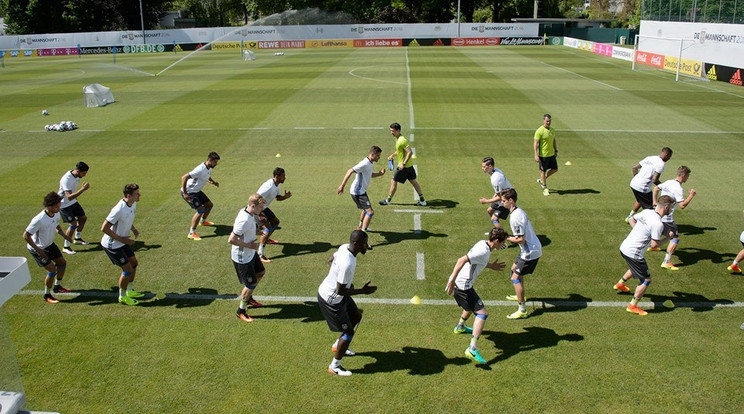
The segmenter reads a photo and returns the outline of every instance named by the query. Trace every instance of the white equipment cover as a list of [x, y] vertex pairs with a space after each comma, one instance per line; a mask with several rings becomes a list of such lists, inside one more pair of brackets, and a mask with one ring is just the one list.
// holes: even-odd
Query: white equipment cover
[[90, 85], [84, 86], [83, 90], [84, 98], [84, 103], [86, 107], [100, 107], [115, 102], [111, 89], [99, 84], [92, 84]]

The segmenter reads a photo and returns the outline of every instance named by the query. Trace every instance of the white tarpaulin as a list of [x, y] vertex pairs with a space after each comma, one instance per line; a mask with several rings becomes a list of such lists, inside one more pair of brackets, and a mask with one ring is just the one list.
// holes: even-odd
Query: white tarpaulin
[[86, 107], [100, 107], [115, 102], [111, 89], [99, 84], [92, 84], [90, 85], [84, 86], [83, 90], [84, 98], [84, 103]]

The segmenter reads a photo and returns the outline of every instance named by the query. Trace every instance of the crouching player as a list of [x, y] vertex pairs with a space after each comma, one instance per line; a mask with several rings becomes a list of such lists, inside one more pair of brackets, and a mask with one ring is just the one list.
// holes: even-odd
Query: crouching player
[[[487, 362], [480, 354], [477, 347], [477, 342], [481, 334], [488, 315], [483, 303], [473, 287], [476, 277], [486, 268], [499, 271], [504, 269], [505, 263], [496, 261], [489, 263], [492, 250], [499, 249], [503, 247], [508, 235], [501, 227], [495, 227], [489, 232], [488, 239], [479, 241], [469, 250], [467, 254], [459, 258], [447, 282], [446, 291], [449, 295], [454, 295], [455, 301], [463, 310], [458, 323], [454, 329], [454, 333], [472, 333], [469, 347], [464, 351], [467, 357], [479, 363]], [[473, 328], [466, 327], [465, 322], [475, 312], [475, 319], [473, 323]]]
[[256, 231], [257, 227], [255, 217], [264, 209], [265, 199], [258, 194], [253, 194], [249, 199], [246, 207], [240, 210], [235, 220], [233, 228], [228, 240], [231, 245], [231, 257], [240, 283], [244, 286], [240, 295], [240, 303], [236, 314], [239, 319], [249, 323], [255, 320], [246, 314], [246, 306], [259, 307], [263, 305], [253, 299], [252, 294], [265, 273], [265, 269], [256, 250], [258, 246], [256, 242]]
[[329, 374], [344, 376], [349, 376], [353, 374], [340, 365], [343, 356], [356, 354], [348, 348], [356, 329], [362, 318], [362, 313], [351, 296], [361, 294], [372, 294], [377, 290], [377, 286], [371, 286], [369, 281], [360, 289], [354, 288], [353, 281], [356, 265], [356, 257], [358, 253], [365, 254], [367, 250], [368, 234], [360, 230], [354, 230], [351, 234], [349, 243], [341, 245], [329, 261], [330, 269], [328, 274], [318, 289], [318, 304], [322, 313], [328, 324], [330, 331], [342, 333], [332, 347], [335, 356], [328, 368]]

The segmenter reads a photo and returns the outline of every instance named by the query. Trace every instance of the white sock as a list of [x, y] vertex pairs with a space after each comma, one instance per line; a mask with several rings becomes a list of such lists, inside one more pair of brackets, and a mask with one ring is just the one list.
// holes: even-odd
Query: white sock
[[264, 244], [259, 244], [258, 252], [259, 256], [263, 255], [264, 253]]
[[331, 364], [331, 367], [336, 368], [340, 366], [340, 364], [341, 360], [337, 359], [334, 357]]
[[60, 281], [59, 279], [55, 279], [55, 283], [54, 284], [55, 286], [59, 286], [61, 282]]
[[336, 339], [336, 340], [332, 346], [332, 348], [337, 348], [338, 346], [339, 339]]
[[44, 293], [45, 295], [50, 293], [50, 288], [45, 285], [44, 289]]
[[119, 297], [123, 297], [126, 296], [126, 291], [121, 288], [119, 288]]
[[69, 248], [71, 244], [70, 243], [69, 241], [65, 240], [64, 242], [64, 246], [65, 248]]
[[194, 234], [196, 229], [194, 228], [190, 228], [189, 233], [190, 234]]
[[667, 252], [664, 259], [663, 263], [665, 264], [670, 262], [672, 254]]
[[130, 282], [126, 290], [128, 291], [132, 291], [134, 290], [133, 287], [133, 282]]
[[78, 239], [81, 238], [81, 233], [79, 231], [75, 231], [74, 238]]
[[519, 306], [519, 311], [522, 312], [526, 312], [526, 308], [524, 303], [520, 303]]

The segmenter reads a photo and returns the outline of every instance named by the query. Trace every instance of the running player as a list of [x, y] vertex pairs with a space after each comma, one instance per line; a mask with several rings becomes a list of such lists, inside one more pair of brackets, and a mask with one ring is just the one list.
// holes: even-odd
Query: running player
[[214, 205], [202, 190], [208, 182], [218, 188], [220, 184], [211, 178], [212, 169], [216, 167], [221, 157], [215, 152], [210, 152], [206, 161], [197, 166], [190, 172], [182, 176], [180, 193], [182, 198], [196, 211], [192, 218], [188, 235], [189, 239], [197, 241], [202, 239], [196, 233], [196, 225], [209, 226], [214, 224], [207, 219]]
[[659, 156], [649, 156], [640, 161], [632, 167], [633, 177], [630, 182], [630, 186], [636, 200], [633, 205], [632, 209], [625, 220], [626, 224], [632, 216], [641, 208], [646, 209], [653, 209], [653, 196], [651, 188], [651, 184], [657, 185], [660, 184], [660, 176], [665, 167], [665, 163], [672, 157], [673, 153], [672, 149], [668, 147], [663, 147]]
[[273, 172], [273, 177], [262, 184], [257, 191], [265, 200], [265, 205], [261, 214], [262, 223], [264, 227], [260, 242], [258, 249], [258, 253], [260, 260], [264, 263], [271, 263], [271, 260], [266, 257], [264, 253], [265, 244], [274, 242], [270, 238], [274, 231], [279, 228], [280, 221], [269, 207], [274, 200], [283, 201], [291, 197], [293, 193], [285, 191], [284, 195], [280, 195], [280, 185], [285, 182], [286, 177], [285, 170], [280, 167], [276, 167]]
[[401, 125], [397, 123], [390, 124], [390, 132], [395, 140], [395, 147], [396, 151], [388, 156], [388, 161], [392, 162], [393, 158], [397, 156], [397, 166], [393, 177], [391, 180], [389, 194], [387, 198], [379, 202], [380, 205], [390, 205], [392, 198], [396, 192], [398, 183], [402, 184], [409, 180], [418, 195], [419, 199], [415, 204], [419, 206], [426, 206], [426, 202], [423, 195], [421, 188], [417, 180], [417, 174], [411, 160], [413, 154], [408, 141], [405, 137], [401, 135]]
[[350, 188], [350, 193], [352, 198], [359, 209], [362, 210], [360, 215], [359, 228], [366, 233], [369, 229], [369, 224], [374, 212], [366, 192], [372, 178], [376, 178], [385, 174], [384, 167], [375, 173], [373, 163], [377, 162], [380, 158], [382, 150], [377, 146], [372, 146], [367, 156], [354, 166], [347, 171], [340, 185], [336, 191], [339, 195], [343, 193], [346, 184], [352, 174], [356, 173], [356, 176]]
[[[62, 198], [60, 214], [63, 222], [70, 224], [66, 234], [72, 238], [74, 233], [74, 244], [85, 245], [89, 243], [82, 239], [81, 233], [83, 230], [87, 221], [87, 217], [83, 208], [78, 201], [79, 196], [90, 188], [89, 183], [85, 182], [78, 188], [81, 178], [85, 177], [90, 167], [84, 162], [81, 161], [76, 164], [75, 168], [64, 174], [60, 181], [58, 193]], [[72, 249], [70, 240], [65, 239], [63, 247], [63, 252], [71, 255], [77, 252]]]
[[[664, 236], [661, 241], [662, 245], [668, 238], [669, 244], [666, 250], [666, 254], [661, 266], [663, 269], [675, 271], [680, 269], [671, 262], [672, 256], [676, 250], [680, 239], [678, 228], [673, 216], [676, 206], [684, 210], [696, 194], [695, 189], [690, 189], [687, 198], [684, 197], [684, 191], [681, 185], [688, 180], [691, 170], [685, 166], [680, 166], [677, 170], [677, 174], [675, 179], [668, 180], [660, 184], [653, 189], [653, 200], [658, 200], [659, 195], [666, 195], [672, 198], [675, 202], [667, 216], [662, 217], [662, 222], [664, 225]], [[656, 251], [660, 250], [660, 245], [653, 241], [648, 249], [650, 251]]]
[[240, 303], [236, 314], [239, 319], [245, 322], [254, 322], [253, 318], [247, 315], [246, 310], [247, 306], [256, 307], [262, 307], [262, 304], [253, 299], [252, 294], [257, 285], [265, 274], [265, 269], [258, 255], [255, 250], [258, 246], [256, 242], [256, 223], [255, 218], [262, 210], [266, 200], [258, 194], [254, 194], [249, 198], [247, 206], [240, 210], [235, 220], [233, 228], [228, 240], [231, 245], [231, 256], [237, 275], [238, 279], [243, 286], [240, 296]]
[[494, 166], [494, 159], [491, 157], [485, 157], [482, 161], [482, 171], [490, 176], [490, 183], [494, 190], [494, 195], [490, 198], [481, 197], [479, 200], [481, 204], [490, 204], [487, 210], [487, 212], [492, 223], [493, 227], [501, 227], [500, 220], [505, 220], [509, 214], [509, 210], [503, 206], [500, 193], [507, 188], [513, 188], [511, 184], [507, 179], [502, 171]]

